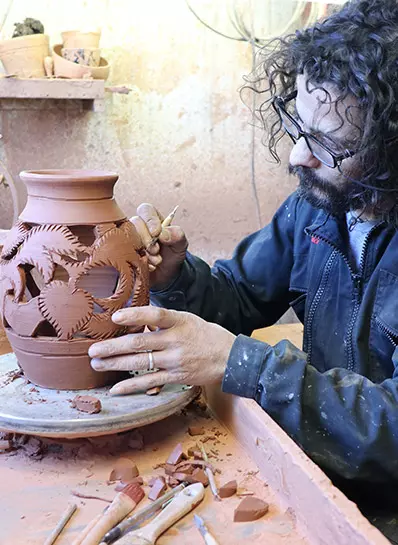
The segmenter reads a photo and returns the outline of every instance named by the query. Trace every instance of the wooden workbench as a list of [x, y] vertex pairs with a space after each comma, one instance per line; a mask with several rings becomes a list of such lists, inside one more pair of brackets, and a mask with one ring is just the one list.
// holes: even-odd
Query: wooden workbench
[[[221, 545], [238, 545], [250, 540], [251, 544], [292, 545], [320, 544], [325, 545], [387, 545], [387, 541], [359, 512], [355, 505], [333, 486], [321, 470], [307, 458], [304, 454], [255, 402], [220, 393], [219, 385], [206, 389], [205, 394], [210, 410], [205, 411], [194, 404], [182, 413], [141, 429], [144, 440], [144, 450], [132, 450], [128, 445], [131, 433], [102, 438], [68, 441], [46, 441], [47, 452], [40, 460], [20, 451], [0, 455], [0, 478], [2, 494], [0, 521], [0, 545], [42, 545], [69, 501], [75, 501], [80, 508], [55, 545], [68, 545], [88, 521], [103, 510], [106, 504], [97, 500], [80, 500], [71, 495], [72, 490], [111, 498], [115, 495], [114, 488], [106, 483], [117, 456], [128, 456], [134, 460], [145, 480], [162, 471], [153, 467], [165, 460], [176, 443], [181, 441], [186, 448], [196, 440], [187, 434], [187, 427], [193, 424], [203, 426], [206, 433], [217, 438], [206, 443], [213, 465], [222, 472], [216, 476], [220, 484], [236, 477], [241, 490], [251, 491], [271, 504], [270, 512], [259, 521], [250, 523], [232, 523], [233, 512], [240, 499], [235, 497], [216, 503], [208, 489], [204, 501], [197, 509]], [[158, 545], [181, 544], [199, 545], [203, 542], [193, 523], [193, 517], [190, 513], [159, 539]], [[302, 333], [300, 324], [270, 327], [255, 333], [256, 337], [274, 344], [282, 338], [288, 338], [300, 346]], [[0, 353], [8, 352], [9, 348], [6, 341], [0, 339]]]

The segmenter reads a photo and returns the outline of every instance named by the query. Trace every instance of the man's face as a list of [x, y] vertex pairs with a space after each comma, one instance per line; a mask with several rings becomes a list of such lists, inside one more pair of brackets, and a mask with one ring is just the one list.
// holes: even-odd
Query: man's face
[[[329, 94], [311, 84], [307, 87], [307, 81], [304, 75], [298, 75], [297, 80], [297, 95], [294, 115], [303, 131], [311, 134], [334, 151], [336, 155], [343, 153], [345, 149], [354, 150], [359, 136], [359, 131], [357, 127], [360, 122], [359, 110], [354, 97], [348, 97], [342, 102], [336, 103], [336, 94], [332, 86], [326, 84], [322, 86]], [[314, 206], [336, 215], [340, 215], [355, 207], [355, 195], [358, 188], [349, 178], [358, 178], [358, 160], [356, 156], [343, 160], [340, 169], [326, 166], [313, 155], [308, 147], [304, 138], [300, 138], [293, 147], [290, 156], [289, 172], [297, 175], [300, 181], [299, 188], [299, 193]]]

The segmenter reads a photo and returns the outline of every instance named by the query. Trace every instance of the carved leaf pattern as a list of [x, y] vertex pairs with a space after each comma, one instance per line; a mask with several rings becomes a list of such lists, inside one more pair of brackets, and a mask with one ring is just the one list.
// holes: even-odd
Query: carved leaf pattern
[[107, 312], [102, 314], [93, 314], [91, 317], [89, 322], [85, 324], [81, 331], [83, 333], [89, 337], [95, 339], [107, 339], [113, 337], [119, 336], [125, 333], [127, 328], [121, 327], [112, 322], [111, 317], [111, 312]]
[[8, 259], [12, 258], [15, 254], [18, 248], [22, 243], [26, 237], [29, 231], [29, 226], [19, 220], [10, 230], [7, 237], [2, 249], [1, 256], [2, 259]]
[[76, 289], [64, 282], [60, 281], [54, 281], [44, 288], [39, 296], [39, 307], [42, 314], [54, 327], [60, 340], [66, 340], [71, 339], [74, 333], [80, 330], [90, 319], [93, 312], [94, 304], [92, 296], [83, 290]]
[[110, 260], [108, 263], [119, 271], [119, 279], [117, 284], [115, 293], [107, 298], [96, 298], [95, 302], [105, 310], [112, 313], [124, 307], [127, 303], [132, 292], [135, 276], [131, 266], [127, 263], [116, 263]]
[[104, 224], [99, 224], [95, 226], [94, 231], [95, 231], [96, 239], [100, 238], [101, 237], [108, 231], [116, 227], [116, 224], [114, 223], [102, 223]]
[[[128, 329], [114, 324], [111, 319], [112, 313], [130, 303], [132, 306], [149, 304], [149, 285], [147, 261], [141, 240], [134, 226], [127, 220], [119, 224], [111, 223], [98, 224], [95, 228], [96, 241], [89, 247], [81, 243], [78, 237], [73, 234], [67, 226], [57, 225], [44, 225], [31, 227], [19, 221], [11, 231], [9, 240], [3, 250], [0, 266], [2, 287], [7, 286], [8, 293], [14, 292], [13, 297], [16, 306], [23, 301], [26, 287], [26, 277], [23, 265], [32, 265], [40, 272], [46, 285], [38, 297], [38, 304], [40, 315], [50, 322], [55, 329], [59, 338], [63, 340], [71, 339], [77, 331], [95, 339], [104, 339], [124, 334]], [[114, 294], [107, 298], [94, 299], [86, 290], [76, 289], [76, 281], [92, 267], [111, 266], [119, 271], [119, 280]], [[69, 283], [53, 279], [56, 264], [61, 265], [69, 274]], [[106, 311], [102, 314], [94, 314], [94, 300]], [[3, 300], [6, 293], [3, 288]], [[110, 252], [110, 247], [116, 251]]]

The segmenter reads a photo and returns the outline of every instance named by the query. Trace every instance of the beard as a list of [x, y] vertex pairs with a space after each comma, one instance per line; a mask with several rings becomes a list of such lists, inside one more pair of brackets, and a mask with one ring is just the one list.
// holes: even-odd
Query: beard
[[297, 176], [299, 180], [298, 194], [314, 207], [318, 209], [323, 209], [325, 212], [337, 217], [342, 216], [351, 210], [356, 210], [359, 204], [358, 192], [353, 183], [347, 180], [339, 185], [327, 181], [317, 176], [311, 168], [300, 166], [294, 167], [289, 164], [289, 173]]

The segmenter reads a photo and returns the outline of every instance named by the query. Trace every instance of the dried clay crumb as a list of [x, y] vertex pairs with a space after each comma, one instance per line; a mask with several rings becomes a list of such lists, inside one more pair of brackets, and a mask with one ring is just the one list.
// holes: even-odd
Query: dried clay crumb
[[86, 412], [84, 413], [92, 414], [99, 413], [102, 408], [101, 403], [99, 399], [93, 396], [86, 396], [76, 395], [72, 401], [71, 406], [81, 412]]
[[162, 478], [158, 478], [154, 482], [148, 495], [148, 499], [154, 501], [156, 500], [164, 494], [167, 488], [167, 486]]
[[133, 462], [127, 458], [120, 458], [116, 463], [110, 474], [109, 481], [121, 481], [127, 483], [131, 482], [136, 477], [138, 477], [139, 473], [137, 466]]
[[260, 519], [264, 515], [268, 512], [269, 508], [269, 504], [262, 500], [256, 497], [245, 497], [240, 503], [234, 512], [234, 522], [248, 522]]
[[188, 429], [188, 431], [189, 435], [193, 436], [204, 435], [204, 428], [199, 426], [190, 426]]
[[173, 450], [169, 456], [166, 462], [168, 464], [174, 465], [178, 464], [181, 460], [188, 458], [187, 457], [183, 451], [182, 443], [178, 443]]
[[236, 494], [237, 490], [237, 482], [236, 480], [232, 480], [228, 482], [219, 487], [218, 492], [220, 497], [223, 498], [227, 498], [232, 496]]

